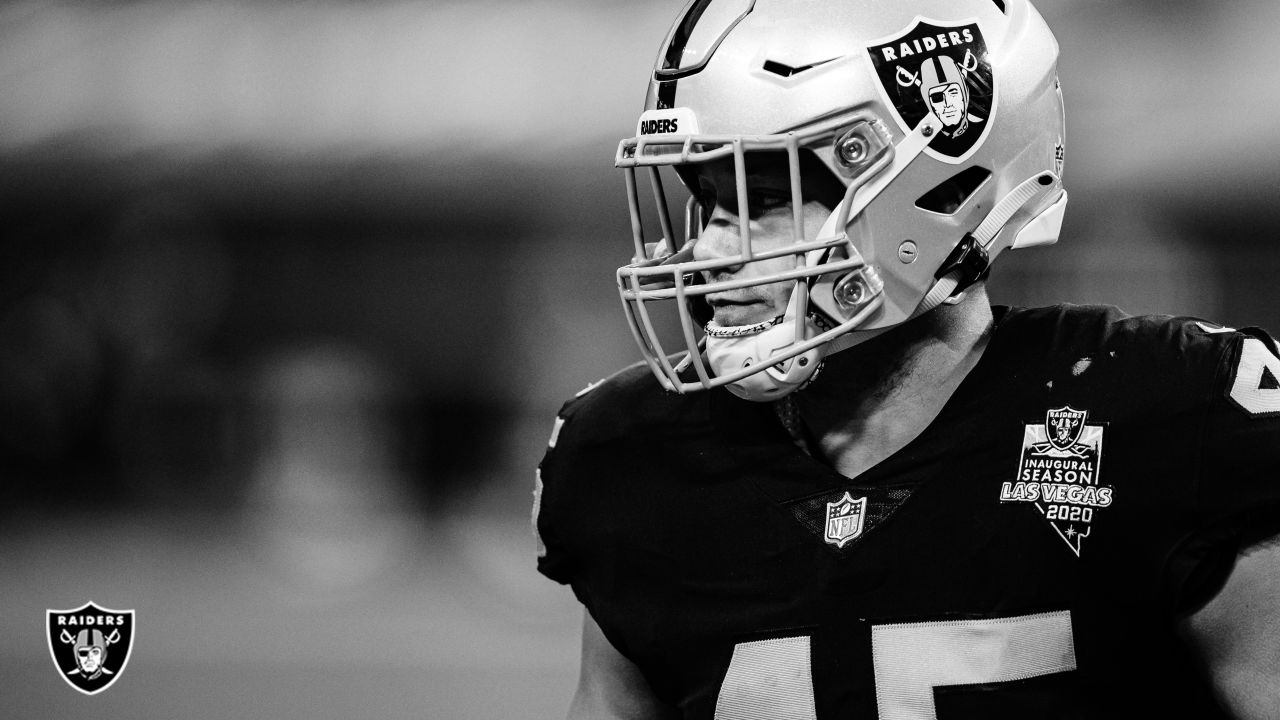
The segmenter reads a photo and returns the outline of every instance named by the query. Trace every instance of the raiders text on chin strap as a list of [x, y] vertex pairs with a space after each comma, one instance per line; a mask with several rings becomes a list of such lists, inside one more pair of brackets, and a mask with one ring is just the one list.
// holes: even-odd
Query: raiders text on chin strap
[[[1067, 200], [1061, 181], [1065, 123], [1056, 69], [1057, 41], [1027, 0], [923, 0], [909, 4], [890, 0], [796, 4], [734, 0], [690, 1], [661, 47], [635, 136], [621, 141], [614, 163], [624, 171], [632, 219], [634, 258], [617, 271], [618, 286], [631, 330], [649, 367], [665, 388], [679, 393], [722, 386], [749, 400], [775, 400], [806, 384], [826, 355], [857, 344], [940, 305], [982, 275], [1002, 250], [1055, 243]], [[680, 238], [669, 212], [660, 168], [730, 160], [737, 180], [737, 208], [749, 208], [745, 167], [751, 153], [785, 153], [790, 171], [792, 243], [778, 251], [751, 246], [749, 212], [738, 212], [740, 246], [736, 255], [696, 261], [689, 250], [705, 219], [690, 197]], [[725, 328], [707, 320], [705, 297], [710, 293], [782, 282], [792, 284], [790, 300], [782, 316], [751, 325]], [[844, 185], [844, 196], [815, 234], [804, 232], [801, 165], [816, 166]], [[744, 278], [733, 277], [731, 270], [751, 261], [794, 256], [794, 269]], [[675, 356], [665, 348], [655, 315], [664, 308], [678, 316], [679, 338]], [[658, 242], [646, 242], [646, 232], [662, 234]], [[641, 202], [641, 185], [655, 202]]]

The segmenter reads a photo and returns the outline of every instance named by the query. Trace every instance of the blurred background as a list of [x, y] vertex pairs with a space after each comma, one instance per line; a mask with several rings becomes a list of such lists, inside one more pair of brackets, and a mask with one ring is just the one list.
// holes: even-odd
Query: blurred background
[[[576, 683], [580, 616], [570, 592], [536, 575], [529, 518], [533, 473], [561, 400], [637, 357], [614, 291], [612, 270], [631, 254], [625, 199], [612, 159], [617, 140], [633, 129], [659, 42], [684, 0], [641, 3], [577, 0], [306, 3], [154, 0], [141, 2], [17, 2], [0, 5], [0, 673], [5, 718], [207, 718], [534, 718], [562, 716]], [[1280, 330], [1280, 157], [1280, 99], [1268, 71], [1280, 64], [1280, 5], [1270, 0], [1041, 0], [1038, 5], [1059, 37], [1069, 126], [1065, 177], [1073, 197], [1059, 246], [1001, 257], [990, 287], [1000, 303], [1099, 302]], [[73, 609], [88, 601], [137, 613], [137, 640], [126, 673], [103, 694], [86, 698], [58, 678], [45, 641], [45, 609]]]

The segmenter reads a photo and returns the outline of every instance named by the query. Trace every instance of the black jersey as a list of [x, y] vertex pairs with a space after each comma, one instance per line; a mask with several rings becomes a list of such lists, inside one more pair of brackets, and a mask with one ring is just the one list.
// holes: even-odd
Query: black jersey
[[540, 468], [536, 513], [541, 573], [572, 588], [614, 646], [640, 668], [657, 696], [692, 718], [773, 720], [1220, 717], [1198, 665], [1174, 634], [1175, 622], [1210, 598], [1227, 574], [1239, 546], [1280, 530], [1280, 363], [1274, 342], [1259, 330], [1236, 331], [1187, 318], [1129, 317], [1113, 309], [1067, 306], [1032, 310], [996, 308], [997, 325], [986, 352], [931, 424], [903, 449], [851, 480], [797, 449], [768, 404], [741, 401], [722, 389], [687, 395], [665, 393], [642, 367], [627, 370], [565, 404]]

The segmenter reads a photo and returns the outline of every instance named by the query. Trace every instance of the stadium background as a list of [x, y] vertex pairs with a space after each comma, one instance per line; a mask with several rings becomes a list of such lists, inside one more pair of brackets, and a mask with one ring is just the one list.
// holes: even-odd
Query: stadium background
[[[145, 2], [17, 2], [0, 5], [0, 650], [0, 715], [13, 718], [535, 718], [562, 716], [576, 678], [579, 614], [569, 593], [535, 575], [528, 518], [533, 472], [560, 400], [636, 357], [613, 287], [612, 270], [630, 251], [622, 180], [610, 166], [617, 139], [634, 127], [652, 57], [679, 4], [579, 0], [289, 3], [150, 0]], [[1134, 312], [1164, 311], [1280, 330], [1278, 210], [1280, 99], [1265, 70], [1280, 64], [1280, 5], [1266, 0], [1043, 0], [1039, 5], [1062, 43], [1061, 75], [1068, 105], [1066, 181], [1073, 197], [1059, 246], [1001, 258], [991, 285], [998, 303], [1112, 302]], [[56, 676], [45, 640], [44, 611], [88, 602], [137, 612], [137, 639], [126, 673], [101, 696], [82, 697]]]

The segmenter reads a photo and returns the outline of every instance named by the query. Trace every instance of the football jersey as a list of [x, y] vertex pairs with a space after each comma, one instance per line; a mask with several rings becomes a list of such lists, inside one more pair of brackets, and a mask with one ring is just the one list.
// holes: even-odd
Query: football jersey
[[562, 408], [539, 472], [535, 516], [541, 573], [570, 587], [614, 646], [640, 669], [656, 695], [688, 718], [783, 720], [1220, 717], [1197, 660], [1175, 635], [1175, 623], [1211, 598], [1229, 573], [1237, 548], [1280, 531], [1280, 362], [1275, 344], [1263, 331], [1225, 328], [1188, 318], [1130, 317], [1110, 307], [1063, 306], [1039, 309], [996, 308], [996, 326], [986, 351], [931, 424], [903, 448], [856, 478], [846, 478], [797, 447], [769, 404], [742, 401], [723, 389], [686, 395], [664, 392], [643, 366], [632, 367], [580, 394]]

